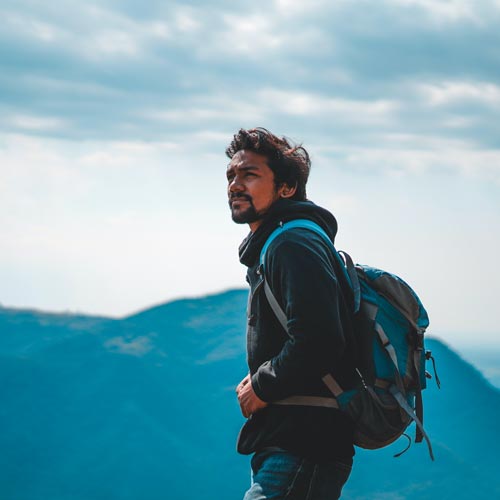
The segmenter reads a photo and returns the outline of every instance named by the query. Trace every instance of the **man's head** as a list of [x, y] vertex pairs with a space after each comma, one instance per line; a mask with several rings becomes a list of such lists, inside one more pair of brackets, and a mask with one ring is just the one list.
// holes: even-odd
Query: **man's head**
[[226, 154], [231, 160], [227, 170], [229, 202], [233, 220], [238, 223], [248, 223], [253, 231], [257, 228], [262, 218], [274, 202], [281, 198], [287, 198], [295, 200], [306, 200], [306, 185], [310, 168], [310, 160], [307, 152], [302, 146], [292, 145], [286, 138], [279, 138], [263, 128], [247, 130], [241, 129], [234, 137], [231, 143], [226, 150]]

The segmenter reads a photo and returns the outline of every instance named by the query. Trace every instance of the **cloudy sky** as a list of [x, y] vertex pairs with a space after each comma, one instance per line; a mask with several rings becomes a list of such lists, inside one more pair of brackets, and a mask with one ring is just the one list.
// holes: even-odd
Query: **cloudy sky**
[[496, 311], [500, 290], [500, 43], [500, 0], [337, 0], [218, 1], [198, 2], [108, 0], [51, 2], [0, 0], [0, 270], [0, 302], [5, 306], [77, 311], [119, 316], [178, 297], [193, 296], [245, 285], [243, 269], [237, 259], [237, 247], [248, 228], [231, 223], [225, 197], [226, 144], [240, 127], [264, 126], [303, 144], [311, 154], [313, 164], [308, 197], [332, 211], [339, 221], [338, 247], [348, 250], [356, 261], [392, 270], [413, 284], [429, 311], [432, 332], [453, 343], [500, 344]]

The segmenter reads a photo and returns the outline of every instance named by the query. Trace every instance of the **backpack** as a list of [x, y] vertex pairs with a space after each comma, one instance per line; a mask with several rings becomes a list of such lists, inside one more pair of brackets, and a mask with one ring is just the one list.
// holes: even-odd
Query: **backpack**
[[[363, 265], [355, 264], [346, 252], [337, 252], [326, 232], [317, 224], [309, 220], [297, 219], [280, 225], [267, 239], [260, 254], [260, 267], [265, 272], [265, 256], [271, 242], [282, 232], [296, 228], [304, 228], [319, 234], [331, 248], [340, 268], [351, 288], [354, 300], [353, 315], [354, 344], [357, 363], [354, 368], [359, 380], [355, 387], [342, 388], [330, 373], [324, 376], [323, 381], [335, 398], [326, 398], [306, 396], [294, 396], [272, 403], [280, 405], [298, 405], [334, 407], [346, 412], [355, 423], [354, 444], [364, 449], [377, 449], [390, 444], [404, 434], [410, 442], [407, 448], [394, 456], [399, 456], [409, 448], [411, 440], [404, 432], [413, 421], [416, 425], [416, 443], [425, 438], [431, 459], [434, 460], [431, 442], [423, 427], [423, 414], [422, 391], [426, 386], [426, 377], [431, 378], [425, 370], [425, 361], [432, 358], [436, 382], [440, 386], [431, 352], [424, 349], [424, 333], [429, 324], [427, 313], [415, 292], [400, 278], [386, 271]], [[266, 298], [283, 328], [287, 331], [287, 319], [262, 272]]]

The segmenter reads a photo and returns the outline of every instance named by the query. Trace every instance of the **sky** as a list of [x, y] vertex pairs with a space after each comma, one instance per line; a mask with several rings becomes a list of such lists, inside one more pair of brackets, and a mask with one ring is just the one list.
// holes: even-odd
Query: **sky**
[[500, 330], [496, 313], [500, 289], [500, 61], [500, 0], [268, 1], [149, 1], [111, 0], [55, 3], [23, 0], [0, 0], [0, 302], [3, 306], [89, 313], [119, 317], [175, 298], [198, 296], [246, 285], [236, 249], [249, 228], [231, 222], [226, 199], [225, 148], [239, 128], [262, 126], [304, 145], [313, 161], [308, 190], [309, 199], [333, 212], [340, 223], [336, 246], [349, 252], [355, 261], [392, 271], [411, 283], [427, 308], [432, 323], [428, 331], [454, 345], [500, 346]]

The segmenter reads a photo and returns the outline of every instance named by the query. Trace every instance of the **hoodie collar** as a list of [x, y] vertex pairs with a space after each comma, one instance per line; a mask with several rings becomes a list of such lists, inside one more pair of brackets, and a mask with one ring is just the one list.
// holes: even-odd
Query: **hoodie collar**
[[261, 249], [269, 236], [279, 224], [297, 219], [307, 219], [317, 223], [326, 231], [333, 243], [337, 232], [337, 222], [334, 216], [327, 210], [317, 205], [310, 201], [297, 201], [285, 199], [280, 199], [274, 203], [265, 216], [262, 223], [254, 233], [250, 232], [242, 242], [239, 248], [239, 254], [240, 262], [248, 267], [253, 266], [259, 257]]

